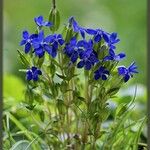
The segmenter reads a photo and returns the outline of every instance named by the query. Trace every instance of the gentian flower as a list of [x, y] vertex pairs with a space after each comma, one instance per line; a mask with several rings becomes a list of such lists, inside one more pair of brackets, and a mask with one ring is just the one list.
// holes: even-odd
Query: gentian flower
[[131, 63], [131, 65], [127, 68], [124, 66], [118, 67], [118, 71], [119, 75], [123, 76], [124, 80], [124, 82], [127, 82], [132, 76], [133, 78], [133, 74], [138, 73], [137, 69], [137, 65], [136, 67], [135, 62]]
[[119, 42], [121, 40], [117, 38], [117, 33], [114, 32], [110, 34], [110, 36], [108, 44], [109, 48], [114, 50], [116, 47], [113, 45]]
[[45, 50], [49, 55], [56, 56], [56, 49], [53, 48], [48, 41], [49, 38], [50, 40], [50, 36], [52, 40], [53, 39], [53, 35], [49, 36], [45, 38], [44, 37], [44, 32], [43, 31], [39, 31], [41, 32], [39, 33], [37, 38], [32, 41], [32, 42], [34, 49], [35, 54], [40, 58], [44, 56]]
[[94, 72], [94, 76], [95, 80], [97, 80], [101, 78], [103, 80], [107, 80], [109, 73], [109, 71], [104, 68], [106, 67], [101, 66], [99, 69]]
[[57, 50], [59, 45], [62, 46], [64, 43], [65, 42], [61, 34], [55, 34], [53, 35], [48, 36], [45, 38], [45, 42], [50, 43], [52, 47], [51, 51], [49, 52], [53, 58], [55, 58], [57, 54]]
[[37, 67], [34, 67], [34, 66], [26, 72], [26, 78], [28, 81], [32, 80], [37, 81], [38, 80], [38, 76], [41, 75], [42, 75], [42, 73], [40, 69], [37, 69]]
[[77, 41], [75, 37], [71, 38], [70, 42], [66, 44], [65, 48], [64, 49], [64, 53], [69, 57], [70, 57], [72, 63], [75, 63], [77, 61], [78, 57], [79, 53], [78, 55], [78, 50]]
[[[93, 51], [93, 42], [94, 41], [90, 40], [87, 42], [84, 40], [83, 40], [78, 43], [79, 49], [79, 55], [81, 60], [80, 61], [77, 65], [78, 68], [82, 68], [83, 66], [86, 70], [90, 70], [92, 66], [95, 66], [93, 65], [99, 61], [100, 60], [98, 60], [96, 52]], [[83, 47], [84, 49], [81, 48]]]
[[20, 43], [21, 47], [23, 45], [25, 45], [25, 50], [24, 48], [25, 53], [28, 53], [30, 51], [32, 44], [32, 40], [38, 36], [35, 34], [29, 35], [29, 32], [27, 31], [23, 31], [22, 34], [22, 38], [23, 38], [21, 42]]
[[125, 58], [126, 55], [123, 53], [119, 53], [117, 56], [114, 51], [115, 50], [109, 49], [109, 55], [103, 58], [105, 59], [102, 60], [107, 61], [115, 60], [113, 61], [119, 61], [124, 58]]
[[34, 20], [36, 24], [40, 27], [44, 26], [51, 27], [52, 25], [52, 23], [50, 22], [46, 22], [48, 21], [44, 22], [43, 16], [38, 16], [40, 17], [35, 17]]
[[72, 24], [72, 25], [74, 32], [80, 33], [83, 39], [85, 39], [85, 28], [82, 27], [78, 25], [79, 24], [75, 21], [74, 17], [70, 17], [69, 19], [69, 23]]
[[109, 34], [108, 33], [103, 31], [99, 29], [93, 30], [95, 29], [86, 29], [86, 32], [91, 35], [94, 35], [94, 40], [96, 43], [100, 42], [102, 38], [106, 41], [105, 42], [109, 43]]

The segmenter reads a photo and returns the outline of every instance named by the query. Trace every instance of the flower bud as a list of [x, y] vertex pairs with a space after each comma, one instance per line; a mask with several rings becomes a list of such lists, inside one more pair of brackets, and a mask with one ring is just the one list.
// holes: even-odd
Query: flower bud
[[60, 25], [60, 16], [59, 12], [56, 8], [52, 8], [50, 11], [49, 18], [49, 22], [52, 22], [53, 26], [50, 27], [50, 30], [53, 32], [57, 31]]

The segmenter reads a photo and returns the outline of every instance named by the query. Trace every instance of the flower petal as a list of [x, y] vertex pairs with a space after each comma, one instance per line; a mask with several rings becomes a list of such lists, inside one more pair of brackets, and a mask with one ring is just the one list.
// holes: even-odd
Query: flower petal
[[92, 66], [91, 62], [90, 61], [86, 61], [85, 64], [85, 68], [86, 70], [90, 70]]
[[24, 45], [26, 42], [26, 40], [22, 40], [20, 43], [20, 46]]
[[32, 73], [29, 69], [29, 72], [28, 70], [26, 74], [26, 78], [28, 81], [32, 80]]
[[77, 65], [77, 68], [82, 68], [85, 64], [85, 62], [84, 61], [80, 61]]
[[43, 48], [41, 47], [37, 49], [35, 49], [35, 53], [39, 58], [43, 57], [44, 53]]
[[94, 41], [97, 43], [101, 40], [101, 36], [102, 35], [98, 34], [94, 37]]
[[29, 43], [28, 42], [25, 46], [25, 53], [28, 53], [29, 52], [31, 48], [31, 44]]
[[23, 31], [22, 35], [25, 40], [27, 40], [29, 37], [29, 35], [28, 31]]
[[87, 29], [85, 30], [88, 34], [92, 35], [96, 35], [97, 33], [97, 31], [93, 29]]

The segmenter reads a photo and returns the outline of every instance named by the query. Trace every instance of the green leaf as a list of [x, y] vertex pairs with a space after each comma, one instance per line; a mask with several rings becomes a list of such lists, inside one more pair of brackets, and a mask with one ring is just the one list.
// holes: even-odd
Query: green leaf
[[30, 146], [29, 148], [28, 145], [29, 145], [29, 141], [26, 140], [22, 140], [17, 142], [9, 149], [12, 150], [24, 150], [28, 147], [28, 150], [32, 150]]
[[39, 113], [40, 118], [42, 122], [44, 122], [45, 116], [45, 115], [43, 110], [42, 109]]
[[17, 50], [19, 57], [22, 63], [25, 67], [29, 67], [30, 65], [29, 61], [27, 60], [23, 53], [19, 50]]
[[57, 72], [56, 75], [60, 78], [64, 80], [67, 80], [67, 77], [59, 74]]
[[107, 93], [110, 97], [113, 96], [119, 91], [120, 87], [114, 87], [116, 88], [109, 89], [107, 92]]
[[127, 104], [122, 103], [122, 104], [119, 105], [116, 110], [115, 116], [118, 117], [119, 117], [123, 114], [125, 114], [123, 113], [127, 111]]

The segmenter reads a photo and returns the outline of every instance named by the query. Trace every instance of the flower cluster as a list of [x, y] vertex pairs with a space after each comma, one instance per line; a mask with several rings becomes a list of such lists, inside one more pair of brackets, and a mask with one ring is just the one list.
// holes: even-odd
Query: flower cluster
[[[24, 51], [27, 55], [30, 52], [35, 54], [38, 58], [44, 57], [45, 52], [53, 58], [57, 57], [57, 53], [61, 47], [62, 54], [68, 56], [69, 60], [68, 64], [72, 64], [78, 68], [83, 68], [89, 71], [94, 69], [93, 79], [97, 80], [101, 79], [102, 80], [106, 80], [111, 75], [111, 71], [109, 65], [108, 67], [108, 62], [112, 65], [126, 57], [125, 53], [122, 52], [116, 55], [116, 45], [120, 40], [115, 32], [111, 33], [106, 32], [101, 29], [94, 29], [82, 27], [77, 23], [74, 17], [69, 18], [68, 28], [73, 30], [68, 30], [65, 32], [73, 32], [69, 38], [69, 40], [65, 40], [65, 38], [60, 34], [51, 34], [45, 37], [43, 27], [51, 27], [54, 25], [50, 22], [44, 21], [43, 17], [40, 16], [33, 19], [38, 27], [38, 32], [30, 35], [28, 31], [23, 31], [22, 36], [23, 39], [20, 43], [21, 46], [24, 45]], [[123, 66], [118, 67], [118, 75], [123, 77], [121, 78], [126, 82], [132, 77], [134, 73], [138, 73], [137, 71], [137, 67], [134, 62], [127, 68]], [[32, 69], [28, 70], [26, 75], [28, 80], [32, 80], [37, 81], [38, 79], [38, 75], [40, 75], [43, 73], [35, 67], [32, 67]], [[103, 50], [102, 47], [106, 47]]]

